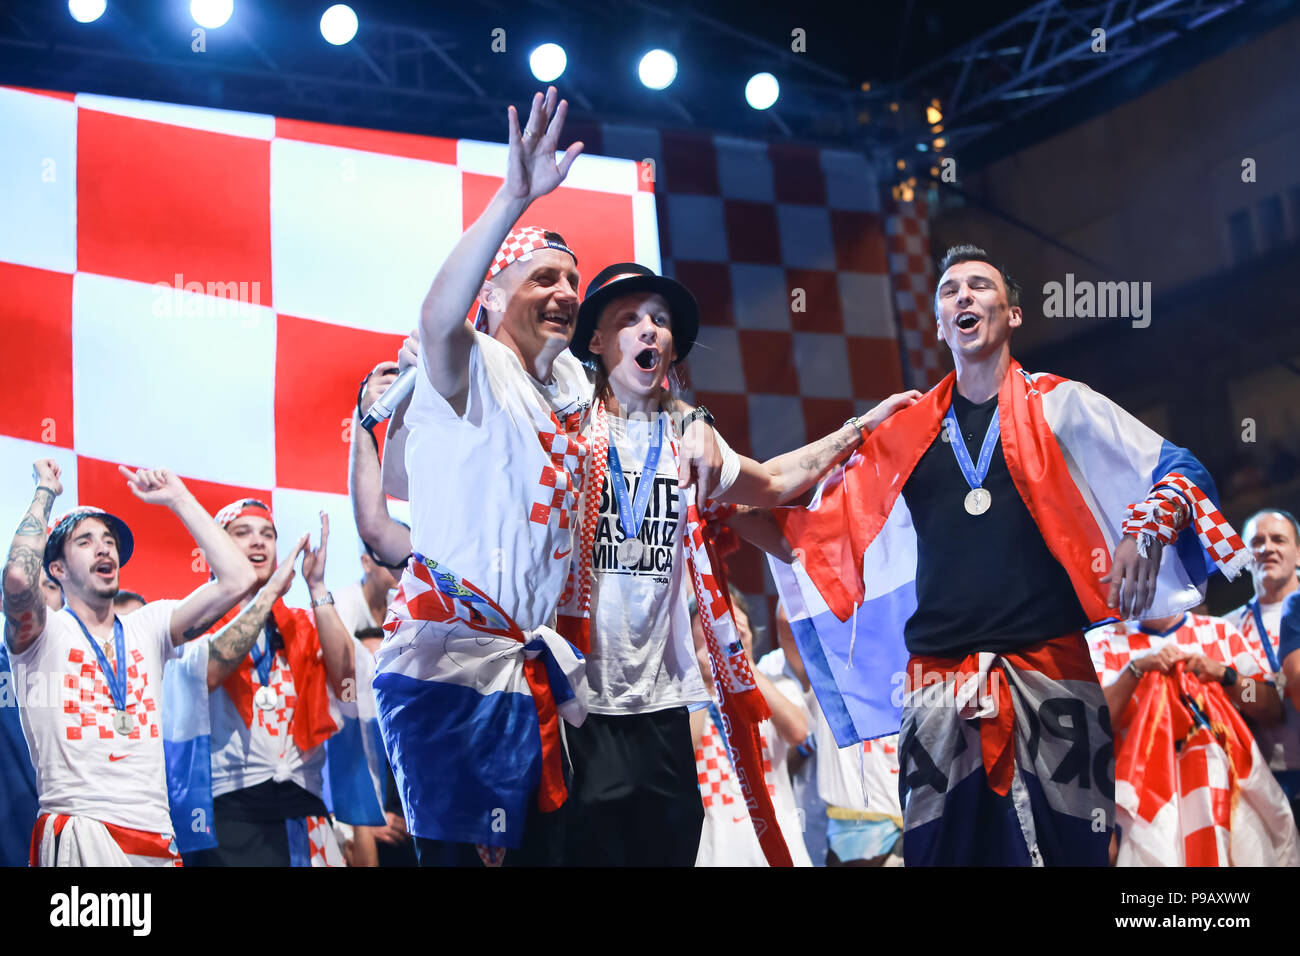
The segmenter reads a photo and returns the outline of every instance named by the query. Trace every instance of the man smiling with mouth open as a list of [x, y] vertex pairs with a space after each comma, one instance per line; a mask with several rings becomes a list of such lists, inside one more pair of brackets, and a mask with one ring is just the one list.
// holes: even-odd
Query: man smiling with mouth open
[[[1212, 479], [1199, 462], [1087, 387], [1052, 374], [1026, 372], [1010, 355], [1010, 334], [1023, 323], [1018, 285], [978, 247], [951, 247], [941, 265], [934, 305], [939, 334], [953, 354], [955, 370], [919, 402], [890, 419], [850, 463], [825, 483], [814, 508], [777, 511], [792, 572], [773, 565], [779, 580], [809, 607], [823, 601], [830, 612], [792, 622], [806, 659], [823, 660], [812, 682], [841, 746], [898, 730], [906, 864], [1106, 865], [1114, 802], [1110, 720], [1081, 630], [1092, 621], [1167, 617], [1200, 603], [1210, 567], [1232, 578], [1249, 560], [1240, 539], [1217, 510]], [[847, 668], [827, 669], [829, 659], [847, 661]]]
[[[587, 722], [567, 733], [573, 767], [566, 863], [574, 865], [694, 865], [703, 821], [687, 707], [709, 703], [695, 655], [688, 601], [690, 594], [713, 616], [715, 667], [733, 668], [750, 701], [764, 709], [742, 651], [734, 661], [722, 633], [733, 628], [725, 604], [726, 588], [721, 566], [703, 546], [703, 490], [679, 487], [679, 427], [709, 413], [685, 407], [665, 384], [693, 346], [700, 324], [697, 302], [684, 286], [635, 263], [618, 263], [603, 270], [588, 286], [570, 351], [594, 370], [596, 396], [582, 513], [577, 587], [560, 613], [586, 658], [590, 693]], [[723, 463], [716, 501], [771, 507], [798, 497], [863, 440], [863, 432], [921, 396], [914, 392], [896, 395], [817, 442], [763, 463], [734, 454], [718, 436]], [[759, 769], [747, 778], [758, 782], [755, 815], [768, 817], [768, 834], [779, 834]], [[743, 748], [755, 725], [742, 720], [729, 744]], [[726, 673], [717, 680], [733, 699], [747, 696]], [[774, 864], [781, 850], [765, 846]]]

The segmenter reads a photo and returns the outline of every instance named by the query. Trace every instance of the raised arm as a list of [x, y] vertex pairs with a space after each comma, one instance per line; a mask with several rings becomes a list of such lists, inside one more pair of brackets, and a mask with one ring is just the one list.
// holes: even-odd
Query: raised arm
[[238, 667], [255, 643], [275, 602], [286, 593], [294, 577], [294, 566], [299, 555], [307, 544], [309, 535], [303, 534], [288, 557], [278, 565], [267, 582], [237, 616], [211, 638], [209, 649], [207, 683], [210, 691], [220, 686]]
[[861, 445], [864, 431], [869, 433], [893, 413], [914, 403], [922, 397], [918, 391], [912, 390], [895, 394], [881, 402], [860, 418], [861, 429], [849, 421], [836, 431], [815, 442], [761, 463], [740, 455], [740, 472], [731, 487], [716, 497], [719, 501], [763, 507], [773, 507], [788, 503], [806, 492], [847, 455]]
[[528, 122], [521, 133], [515, 108], [508, 107], [508, 156], [505, 180], [478, 219], [464, 233], [441, 266], [424, 301], [420, 320], [422, 363], [431, 384], [458, 412], [463, 411], [468, 383], [468, 366], [474, 330], [465, 317], [484, 286], [484, 279], [493, 258], [509, 231], [533, 200], [556, 189], [583, 148], [580, 142], [571, 145], [557, 164], [554, 155], [567, 110], [567, 101], [557, 101], [554, 87], [534, 96]]
[[[355, 681], [354, 643], [352, 636], [335, 608], [324, 583], [325, 564], [329, 530], [329, 516], [322, 510], [319, 548], [307, 548], [303, 558], [302, 568], [313, 606], [317, 633], [328, 678], [336, 697], [343, 701], [349, 686], [345, 681]], [[317, 603], [328, 598], [328, 603]]]
[[120, 465], [119, 472], [125, 477], [132, 492], [144, 502], [167, 506], [182, 523], [193, 539], [214, 577], [190, 593], [173, 612], [170, 624], [170, 633], [174, 644], [182, 644], [203, 634], [247, 593], [256, 582], [254, 569], [226, 533], [215, 524], [212, 517], [197, 501], [177, 475], [167, 469], [133, 471]]
[[5, 566], [3, 581], [3, 598], [5, 622], [5, 641], [11, 653], [18, 654], [26, 650], [45, 629], [46, 608], [40, 588], [40, 579], [48, 525], [54, 500], [62, 492], [61, 471], [54, 459], [40, 459], [34, 463], [33, 469], [37, 485], [32, 500], [22, 518], [13, 538]]
[[[409, 530], [391, 517], [382, 483], [381, 464], [378, 453], [378, 444], [373, 434], [361, 427], [359, 419], [395, 378], [400, 368], [394, 362], [384, 362], [375, 367], [363, 389], [352, 429], [349, 464], [349, 491], [356, 526], [361, 539], [388, 564], [398, 564], [408, 556], [411, 550]], [[389, 423], [389, 437], [386, 444], [386, 457], [402, 454], [400, 449], [394, 447], [394, 420]]]

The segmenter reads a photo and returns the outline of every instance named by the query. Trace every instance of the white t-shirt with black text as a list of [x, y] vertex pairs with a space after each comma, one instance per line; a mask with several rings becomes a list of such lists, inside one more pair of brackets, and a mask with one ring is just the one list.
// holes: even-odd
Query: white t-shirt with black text
[[672, 450], [673, 428], [670, 418], [662, 412], [663, 442], [657, 470], [651, 479], [642, 474], [656, 426], [654, 420], [608, 416], [610, 446], [616, 448], [631, 505], [643, 480], [654, 481], [637, 537], [645, 547], [636, 566], [626, 566], [618, 560], [617, 548], [625, 540], [612, 483], [614, 475], [608, 471], [603, 488], [592, 554], [591, 621], [591, 649], [587, 657], [586, 674], [590, 691], [589, 712], [608, 715], [648, 713], [708, 700], [693, 644], [688, 601], [691, 588], [682, 533], [685, 512], [678, 486], [678, 465]]

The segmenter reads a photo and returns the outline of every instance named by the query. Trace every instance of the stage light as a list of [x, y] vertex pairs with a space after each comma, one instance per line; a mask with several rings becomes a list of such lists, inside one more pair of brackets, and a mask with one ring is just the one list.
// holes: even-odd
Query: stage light
[[208, 29], [215, 29], [224, 25], [229, 19], [233, 12], [233, 0], [191, 0], [190, 9], [192, 17], [197, 24]]
[[942, 120], [942, 113], [936, 106], [932, 105], [926, 108], [926, 114], [927, 122], [932, 125], [940, 123]]
[[771, 107], [777, 100], [779, 96], [779, 84], [776, 78], [770, 73], [765, 72], [753, 75], [747, 83], [745, 89], [746, 102], [755, 110], [765, 110]]
[[946, 145], [946, 141], [943, 137], [939, 137], [933, 141], [932, 145], [935, 150], [940, 150], [944, 149]]
[[554, 43], [547, 43], [539, 46], [533, 50], [529, 57], [530, 68], [535, 78], [540, 82], [549, 83], [559, 78], [563, 73], [567, 64], [567, 57], [562, 47]]
[[69, 0], [68, 4], [69, 12], [74, 19], [82, 23], [89, 23], [98, 19], [104, 12], [106, 8], [106, 0]]
[[639, 77], [644, 86], [654, 90], [662, 90], [671, 85], [677, 74], [678, 63], [674, 55], [664, 49], [655, 49], [648, 52], [641, 58], [638, 68]]
[[349, 42], [355, 37], [358, 27], [358, 18], [352, 8], [345, 4], [335, 4], [327, 9], [321, 17], [320, 28], [322, 35], [326, 41], [333, 45], [343, 45]]

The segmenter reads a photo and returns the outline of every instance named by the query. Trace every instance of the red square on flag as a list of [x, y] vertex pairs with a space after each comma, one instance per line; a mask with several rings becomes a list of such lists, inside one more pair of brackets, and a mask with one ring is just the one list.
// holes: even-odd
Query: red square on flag
[[236, 283], [228, 297], [271, 305], [270, 182], [270, 143], [265, 140], [229, 135], [83, 109], [78, 114], [77, 145], [77, 258], [79, 270], [113, 277], [172, 284], [179, 273], [182, 283]]
[[[73, 276], [0, 262], [0, 287], [5, 293], [0, 299], [0, 326], [6, 330], [7, 343], [0, 351], [0, 382], [4, 382], [4, 401], [0, 403], [0, 434], [73, 448], [72, 344], [71, 335]], [[31, 348], [39, 349], [39, 360], [35, 362]]]
[[[563, 186], [534, 202], [516, 226], [537, 226], [560, 233], [577, 257], [583, 292], [587, 282], [606, 266], [614, 263], [635, 261], [635, 245], [631, 196]], [[470, 224], [478, 218], [503, 180], [498, 177], [466, 172], [462, 174], [462, 199], [463, 223]]]
[[[183, 598], [208, 579], [207, 567], [189, 533], [168, 507], [143, 502], [130, 490], [116, 463], [78, 456], [78, 502], [99, 507], [121, 518], [131, 530], [135, 546], [133, 556], [120, 573], [120, 587], [143, 594], [149, 601], [166, 598]], [[241, 498], [252, 496], [270, 504], [271, 490], [240, 487], [181, 477], [182, 481], [209, 514], [215, 514], [222, 506]]]
[[750, 393], [793, 395], [799, 394], [797, 371], [791, 359], [793, 352], [793, 336], [788, 332], [742, 329], [738, 331], [742, 364]]
[[[277, 316], [275, 399], [276, 487], [347, 494], [347, 468], [350, 428], [359, 382], [380, 361], [395, 360], [404, 336], [358, 329], [283, 315]], [[376, 426], [376, 438], [383, 438], [385, 426]]]

